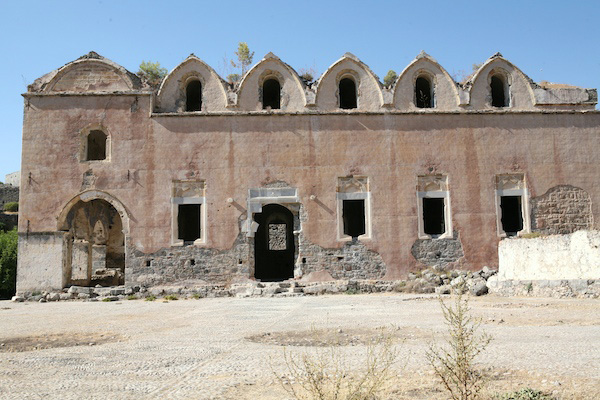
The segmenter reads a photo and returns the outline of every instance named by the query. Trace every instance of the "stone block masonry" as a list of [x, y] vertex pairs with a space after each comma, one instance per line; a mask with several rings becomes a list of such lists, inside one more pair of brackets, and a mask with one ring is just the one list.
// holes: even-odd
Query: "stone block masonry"
[[545, 234], [568, 234], [579, 230], [588, 229], [592, 229], [593, 225], [592, 203], [590, 195], [585, 191], [577, 187], [566, 185], [560, 185], [552, 188], [542, 195], [531, 200], [532, 206], [532, 230]]
[[19, 202], [19, 187], [6, 184], [0, 184], [0, 211], [4, 209], [4, 204], [10, 202]]

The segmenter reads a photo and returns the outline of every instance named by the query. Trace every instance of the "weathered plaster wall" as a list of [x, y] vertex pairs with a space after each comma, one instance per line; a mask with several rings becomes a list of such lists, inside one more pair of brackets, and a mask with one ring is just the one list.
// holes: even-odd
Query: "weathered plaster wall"
[[63, 248], [64, 234], [61, 232], [37, 233], [35, 234], [19, 233], [18, 247], [17, 284], [17, 292], [33, 291], [39, 289], [63, 289], [65, 282], [65, 278], [63, 268]]
[[[245, 218], [249, 188], [264, 187], [274, 181], [284, 181], [297, 189], [308, 218], [301, 226], [307, 241], [324, 249], [342, 249], [344, 242], [337, 241], [336, 188], [338, 177], [352, 174], [369, 176], [371, 190], [371, 215], [372, 237], [362, 242], [365, 248], [380, 255], [388, 278], [399, 277], [420, 265], [410, 251], [417, 237], [417, 205], [415, 190], [417, 176], [434, 173], [449, 176], [454, 231], [460, 234], [464, 255], [462, 262], [465, 268], [477, 269], [484, 265], [497, 266], [497, 243], [495, 205], [495, 174], [525, 172], [530, 195], [534, 197], [561, 183], [581, 187], [594, 199], [600, 195], [597, 177], [600, 172], [599, 136], [600, 115], [595, 113], [519, 114], [464, 114], [248, 115], [148, 116], [151, 100], [146, 96], [88, 96], [83, 97], [32, 97], [25, 116], [23, 163], [24, 177], [31, 173], [31, 180], [23, 183], [19, 231], [45, 232], [57, 230], [57, 217], [68, 202], [81, 191], [85, 173], [92, 169], [94, 178], [86, 186], [105, 191], [121, 201], [130, 214], [131, 247], [141, 252], [154, 253], [171, 247], [171, 189], [173, 180], [201, 179], [206, 181], [207, 239], [202, 248], [223, 251], [232, 249], [239, 235], [239, 218]], [[79, 162], [79, 131], [89, 124], [100, 120], [111, 135], [111, 162]], [[598, 215], [598, 202], [592, 202], [592, 213]]]
[[579, 231], [574, 233], [565, 235], [555, 235], [530, 239], [514, 238], [501, 241], [499, 245], [499, 264], [498, 281], [509, 280], [571, 280], [600, 279], [600, 231]]

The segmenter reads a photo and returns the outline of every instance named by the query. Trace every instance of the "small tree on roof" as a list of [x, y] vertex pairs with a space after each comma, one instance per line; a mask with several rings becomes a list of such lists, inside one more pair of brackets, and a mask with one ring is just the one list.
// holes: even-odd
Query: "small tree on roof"
[[239, 42], [238, 49], [235, 53], [238, 59], [238, 63], [235, 63], [232, 59], [231, 63], [233, 67], [242, 69], [240, 76], [243, 76], [245, 74], [253, 60], [254, 52], [250, 52], [249, 48], [246, 42]]
[[394, 84], [397, 79], [398, 76], [394, 70], [389, 70], [385, 77], [384, 78], [384, 84], [386, 87], [390, 87]]
[[159, 85], [168, 72], [166, 68], [161, 67], [159, 62], [143, 61], [142, 62], [139, 67], [137, 74], [138, 76], [147, 80], [149, 84], [155, 87]]

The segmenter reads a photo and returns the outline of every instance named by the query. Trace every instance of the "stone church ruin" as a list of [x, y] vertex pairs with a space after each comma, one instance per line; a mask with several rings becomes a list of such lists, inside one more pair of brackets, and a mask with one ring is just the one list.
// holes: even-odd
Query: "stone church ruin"
[[37, 79], [25, 93], [19, 224], [18, 292], [56, 289], [77, 286], [220, 284], [253, 280], [267, 281], [353, 279], [398, 279], [425, 268], [478, 270], [483, 266], [498, 267], [498, 242], [504, 238], [535, 232], [551, 234], [596, 229], [600, 208], [600, 113], [596, 112], [597, 90], [536, 83], [498, 53], [487, 60], [465, 84], [456, 83], [442, 66], [424, 52], [406, 67], [391, 87], [384, 87], [368, 66], [350, 53], [333, 63], [316, 82], [306, 82], [288, 65], [270, 52], [244, 75], [238, 85], [230, 85], [196, 55], [191, 55], [169, 73], [157, 90], [119, 65], [93, 52]]

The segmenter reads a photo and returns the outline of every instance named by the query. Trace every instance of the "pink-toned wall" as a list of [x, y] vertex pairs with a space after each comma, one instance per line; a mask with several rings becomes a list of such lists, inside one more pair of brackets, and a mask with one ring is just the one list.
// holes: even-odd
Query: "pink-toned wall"
[[[417, 176], [434, 173], [448, 176], [454, 230], [458, 232], [464, 251], [463, 267], [471, 269], [497, 265], [497, 238], [495, 196], [495, 175], [516, 172], [524, 173], [531, 197], [539, 196], [553, 186], [567, 184], [581, 188], [591, 195], [595, 227], [600, 215], [600, 112], [543, 112], [371, 113], [255, 114], [243, 112], [217, 115], [186, 115], [174, 116], [151, 114], [151, 95], [104, 95], [98, 96], [32, 96], [27, 98], [25, 108], [19, 229], [21, 233], [58, 231], [57, 219], [69, 201], [81, 192], [84, 173], [91, 169], [94, 176], [92, 187], [108, 193], [120, 201], [128, 211], [131, 245], [145, 253], [171, 246], [171, 190], [173, 180], [201, 179], [206, 181], [207, 239], [205, 247], [222, 250], [231, 248], [239, 232], [238, 220], [247, 206], [248, 189], [262, 187], [276, 181], [282, 181], [297, 189], [308, 218], [301, 226], [309, 242], [328, 248], [341, 248], [342, 242], [337, 241], [336, 188], [338, 178], [352, 174], [368, 176], [371, 190], [372, 238], [364, 241], [367, 247], [381, 255], [387, 267], [386, 277], [395, 278], [418, 266], [410, 250], [417, 237]], [[92, 124], [100, 124], [111, 137], [110, 161], [80, 161], [81, 131]]]

